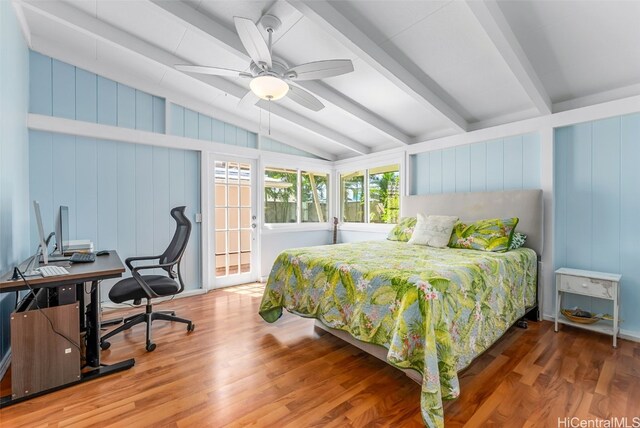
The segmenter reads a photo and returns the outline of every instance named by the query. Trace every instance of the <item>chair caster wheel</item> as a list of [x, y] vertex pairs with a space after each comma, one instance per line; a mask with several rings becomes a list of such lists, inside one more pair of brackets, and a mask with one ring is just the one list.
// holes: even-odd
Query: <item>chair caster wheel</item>
[[146, 350], [149, 352], [151, 352], [155, 350], [156, 348], [156, 344], [154, 343], [148, 343], [146, 346]]
[[193, 332], [195, 329], [195, 324], [193, 323], [189, 323], [187, 327], [187, 331], [189, 332]]
[[110, 342], [106, 341], [104, 341], [100, 343], [100, 347], [102, 350], [106, 350], [110, 348]]

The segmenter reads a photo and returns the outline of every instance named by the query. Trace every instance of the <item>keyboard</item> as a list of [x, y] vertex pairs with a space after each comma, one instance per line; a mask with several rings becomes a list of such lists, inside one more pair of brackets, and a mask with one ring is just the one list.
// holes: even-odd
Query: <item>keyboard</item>
[[37, 270], [43, 277], [47, 277], [64, 275], [68, 275], [69, 273], [64, 267], [49, 265], [45, 266], [43, 266], [37, 269]]
[[73, 253], [69, 261], [73, 263], [84, 263], [95, 262], [96, 258], [95, 253]]

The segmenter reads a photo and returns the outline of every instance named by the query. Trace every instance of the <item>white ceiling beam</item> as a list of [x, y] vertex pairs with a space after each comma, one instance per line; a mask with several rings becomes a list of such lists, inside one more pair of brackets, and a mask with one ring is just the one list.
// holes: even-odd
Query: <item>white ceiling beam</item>
[[[143, 57], [170, 72], [179, 72], [173, 68], [175, 64], [185, 63], [184, 59], [176, 56], [171, 53], [150, 44], [66, 4], [56, 0], [38, 2], [24, 1], [22, 6], [46, 17], [118, 48], [123, 49]], [[257, 106], [266, 109], [270, 107], [271, 113], [314, 133], [338, 145], [360, 154], [370, 153], [370, 148], [335, 131], [286, 108], [276, 103], [269, 106], [262, 100]], [[223, 91], [237, 98], [242, 98], [247, 90], [218, 76], [193, 76], [188, 77]]]
[[465, 119], [437, 95], [437, 89], [422, 81], [409, 71], [405, 67], [378, 45], [366, 34], [347, 18], [340, 13], [335, 7], [325, 0], [286, 0], [294, 7], [332, 36], [356, 55], [421, 104], [442, 118], [453, 129], [463, 132], [467, 130], [468, 125]]
[[[177, 19], [190, 30], [211, 41], [228, 52], [249, 63], [250, 59], [236, 33], [185, 3], [177, 1], [150, 0], [150, 2], [166, 13], [170, 18]], [[402, 145], [406, 145], [412, 143], [412, 138], [384, 119], [363, 106], [340, 93], [322, 82], [312, 81], [301, 81], [295, 83], [337, 107], [368, 124], [381, 134]]]
[[22, 5], [22, 0], [12, 0], [12, 5], [16, 14], [16, 17], [19, 23], [24, 37], [28, 47], [31, 48], [32, 44], [31, 37], [31, 32], [28, 23], [21, 5]]
[[495, 46], [502, 57], [541, 115], [552, 113], [552, 105], [549, 97], [542, 83], [517, 39], [499, 6], [494, 0], [467, 0], [466, 4]]

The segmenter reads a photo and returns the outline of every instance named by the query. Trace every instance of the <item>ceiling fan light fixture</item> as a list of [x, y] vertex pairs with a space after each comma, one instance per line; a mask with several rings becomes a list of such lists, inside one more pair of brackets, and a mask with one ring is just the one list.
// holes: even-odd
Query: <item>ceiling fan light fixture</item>
[[261, 99], [274, 101], [282, 98], [289, 92], [289, 85], [284, 81], [276, 77], [267, 75], [268, 76], [258, 76], [251, 80], [250, 87], [253, 93]]

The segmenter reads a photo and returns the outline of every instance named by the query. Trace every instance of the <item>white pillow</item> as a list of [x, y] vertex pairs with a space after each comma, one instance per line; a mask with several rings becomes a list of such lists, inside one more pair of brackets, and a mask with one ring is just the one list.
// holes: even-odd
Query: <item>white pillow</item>
[[454, 225], [459, 217], [451, 216], [445, 216], [417, 214], [417, 222], [412, 236], [408, 242], [410, 244], [425, 245], [438, 248], [442, 248], [447, 247], [453, 230]]

